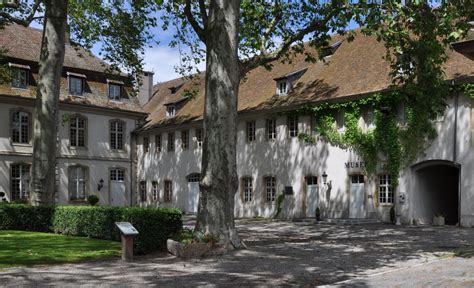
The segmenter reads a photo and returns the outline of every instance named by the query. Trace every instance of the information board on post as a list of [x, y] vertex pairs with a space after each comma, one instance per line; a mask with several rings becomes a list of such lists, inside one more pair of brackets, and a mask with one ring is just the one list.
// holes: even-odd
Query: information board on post
[[115, 222], [116, 225], [119, 229], [123, 235], [128, 236], [138, 235], [139, 233], [138, 231], [131, 223], [127, 222]]

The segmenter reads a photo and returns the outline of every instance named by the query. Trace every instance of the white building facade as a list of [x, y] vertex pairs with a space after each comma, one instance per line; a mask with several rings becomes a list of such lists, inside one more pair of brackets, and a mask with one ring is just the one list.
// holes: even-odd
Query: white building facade
[[[135, 160], [133, 131], [139, 127], [146, 115], [140, 107], [137, 97], [131, 97], [126, 77], [103, 73], [106, 67], [103, 62], [82, 48], [67, 44], [65, 62], [62, 74], [58, 122], [56, 184], [56, 202], [62, 204], [86, 204], [87, 195], [98, 195], [100, 205], [129, 206], [133, 204], [135, 185], [133, 181], [135, 175], [134, 166]], [[33, 145], [33, 123], [35, 111], [39, 50], [36, 49], [43, 33], [39, 30], [12, 25], [1, 31], [0, 42], [2, 48], [8, 49], [6, 63], [10, 66], [12, 77], [11, 81], [0, 86], [0, 201], [21, 202], [28, 201], [30, 186]]]
[[[382, 90], [389, 83], [387, 63], [382, 60], [383, 48], [370, 37], [360, 37], [352, 43], [337, 43], [337, 49], [325, 64], [309, 64], [296, 60], [291, 64], [277, 64], [271, 72], [260, 70], [252, 71], [241, 85], [239, 99], [239, 124], [237, 152], [237, 165], [239, 180], [239, 189], [235, 196], [235, 217], [275, 217], [278, 196], [285, 193], [280, 218], [315, 217], [318, 212], [322, 218], [368, 218], [390, 221], [390, 209], [394, 206], [403, 224], [431, 224], [434, 214], [445, 213], [447, 223], [474, 227], [474, 145], [473, 141], [474, 125], [473, 100], [463, 94], [447, 95], [447, 110], [433, 124], [439, 134], [416, 161], [401, 171], [398, 189], [392, 189], [392, 178], [381, 162], [375, 175], [366, 175], [363, 160], [352, 151], [333, 146], [318, 137], [316, 143], [308, 143], [298, 137], [299, 133], [314, 134], [313, 119], [310, 115], [292, 116], [288, 113], [306, 104], [330, 101], [348, 101], [365, 97]], [[138, 142], [138, 172], [137, 179], [140, 183], [137, 198], [139, 206], [178, 207], [189, 213], [197, 212], [202, 148], [202, 93], [194, 99], [183, 99], [180, 93], [188, 87], [184, 80], [176, 79], [156, 86], [153, 97], [145, 107], [150, 116], [146, 125], [140, 130]], [[450, 59], [447, 64], [447, 79], [455, 81], [472, 81], [474, 74], [474, 63], [456, 52], [450, 52]], [[360, 118], [360, 127], [371, 128], [372, 120]], [[343, 126], [336, 117], [336, 125]]]

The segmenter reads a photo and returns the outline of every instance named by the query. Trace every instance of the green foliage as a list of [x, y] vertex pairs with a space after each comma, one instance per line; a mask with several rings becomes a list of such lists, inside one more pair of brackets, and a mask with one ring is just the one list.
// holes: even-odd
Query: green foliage
[[90, 195], [87, 197], [87, 201], [91, 206], [95, 206], [99, 201], [99, 197], [95, 195]]
[[25, 231], [0, 231], [0, 247], [2, 247], [0, 255], [0, 269], [11, 267], [66, 263], [88, 260], [95, 260], [113, 257], [118, 257], [120, 254], [120, 243], [116, 242], [78, 237], [58, 235], [49, 233], [44, 233]]
[[136, 253], [143, 254], [164, 248], [169, 237], [178, 233], [182, 229], [181, 211], [177, 209], [161, 208], [140, 208], [136, 207], [130, 208], [87, 206], [41, 206], [37, 207], [23, 204], [1, 204], [0, 209], [0, 230], [17, 230], [51, 232], [76, 236], [82, 236], [99, 239], [119, 241], [121, 236], [114, 222], [130, 222], [140, 233], [134, 241], [134, 249]]
[[139, 232], [134, 242], [134, 251], [139, 254], [144, 254], [156, 250], [163, 249], [166, 245], [167, 238], [176, 233], [182, 228], [181, 211], [176, 209], [158, 208], [140, 208], [136, 207], [130, 208], [106, 207], [76, 206], [57, 206], [53, 220], [54, 232], [68, 235], [83, 236], [94, 238], [110, 240], [119, 240], [119, 232], [115, 225], [115, 222], [130, 222]]
[[1, 203], [0, 206], [0, 230], [21, 230], [43, 232], [48, 232], [51, 228], [51, 221], [54, 211], [54, 206], [33, 206], [22, 204]]
[[285, 194], [283, 193], [281, 194], [277, 197], [277, 210], [275, 215], [274, 218], [277, 218], [280, 214], [282, 210], [282, 206], [285, 198]]

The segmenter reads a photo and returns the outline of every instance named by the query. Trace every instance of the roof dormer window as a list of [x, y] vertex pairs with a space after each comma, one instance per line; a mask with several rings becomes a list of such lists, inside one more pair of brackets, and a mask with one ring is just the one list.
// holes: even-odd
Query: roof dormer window
[[69, 94], [75, 96], [83, 96], [86, 76], [82, 74], [67, 72], [68, 78], [68, 86]]
[[288, 93], [288, 88], [289, 84], [287, 80], [281, 80], [277, 82], [277, 94], [280, 96], [286, 96]]
[[11, 63], [9, 63], [9, 65], [12, 69], [12, 77], [11, 86], [14, 88], [27, 89], [28, 85], [28, 77], [30, 66]]
[[166, 113], [167, 117], [174, 117], [176, 113], [176, 109], [175, 105], [167, 105], [166, 109]]
[[107, 79], [108, 85], [108, 97], [110, 100], [117, 101], [121, 101], [123, 97], [123, 87], [124, 83], [122, 81], [118, 81]]

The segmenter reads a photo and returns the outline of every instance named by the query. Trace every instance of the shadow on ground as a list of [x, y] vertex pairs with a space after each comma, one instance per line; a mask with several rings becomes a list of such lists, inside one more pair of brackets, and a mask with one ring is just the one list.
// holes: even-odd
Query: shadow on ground
[[[94, 262], [58, 266], [10, 269], [0, 274], [0, 283], [15, 285], [27, 284], [78, 285], [95, 285], [99, 284], [112, 285], [134, 284], [164, 286], [191, 286], [208, 285], [212, 286], [273, 285], [315, 285], [328, 284], [403, 267], [408, 267], [452, 255], [453, 251], [474, 246], [474, 229], [466, 229], [451, 227], [403, 227], [388, 225], [345, 226], [286, 222], [275, 222], [260, 220], [238, 220], [238, 227], [240, 234], [248, 246], [247, 250], [235, 251], [218, 258], [183, 260], [164, 254], [137, 258], [135, 263], [123, 263], [119, 260]], [[362, 281], [358, 286], [364, 286]]]

